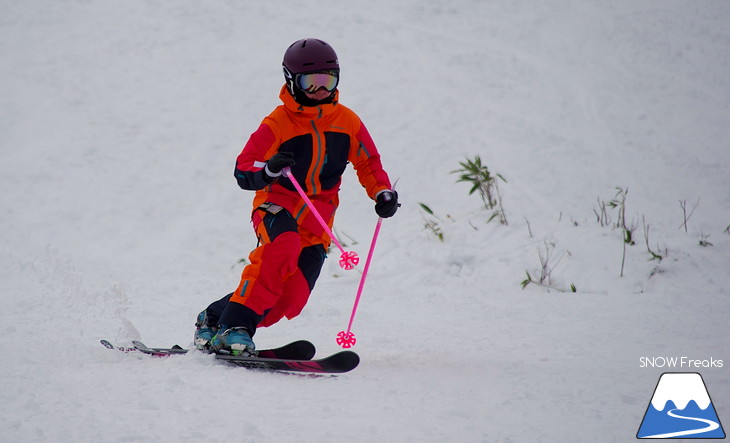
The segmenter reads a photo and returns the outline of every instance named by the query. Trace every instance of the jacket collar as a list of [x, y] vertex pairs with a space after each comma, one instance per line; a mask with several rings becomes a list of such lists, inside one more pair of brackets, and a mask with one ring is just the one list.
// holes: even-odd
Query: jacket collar
[[315, 106], [304, 106], [295, 101], [295, 100], [285, 84], [280, 91], [279, 97], [283, 102], [286, 109], [297, 114], [311, 118], [316, 119], [332, 113], [336, 110], [339, 96], [339, 91], [335, 91], [335, 96], [333, 102]]

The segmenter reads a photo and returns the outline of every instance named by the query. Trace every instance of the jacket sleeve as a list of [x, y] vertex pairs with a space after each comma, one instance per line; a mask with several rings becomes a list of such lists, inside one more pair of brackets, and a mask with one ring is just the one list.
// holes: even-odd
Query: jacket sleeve
[[374, 199], [379, 192], [387, 189], [391, 189], [391, 184], [388, 175], [383, 169], [378, 151], [365, 125], [360, 120], [360, 127], [356, 134], [357, 149], [351, 150], [349, 161], [353, 164], [360, 182], [370, 197]]
[[238, 184], [243, 190], [256, 190], [261, 189], [267, 186], [271, 183], [271, 179], [265, 174], [264, 169], [267, 160], [266, 155], [277, 139], [270, 127], [263, 122], [259, 127], [250, 137], [237, 159], [234, 174]]

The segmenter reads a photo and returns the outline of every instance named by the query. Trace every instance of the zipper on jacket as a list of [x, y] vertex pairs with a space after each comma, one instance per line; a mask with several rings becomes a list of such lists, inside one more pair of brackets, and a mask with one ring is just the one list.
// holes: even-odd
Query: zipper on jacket
[[320, 132], [317, 128], [314, 120], [312, 120], [311, 125], [316, 136], [316, 159], [310, 180], [311, 182], [311, 193], [316, 195], [317, 191], [316, 178], [321, 171], [320, 163], [322, 162], [323, 152], [322, 140]]

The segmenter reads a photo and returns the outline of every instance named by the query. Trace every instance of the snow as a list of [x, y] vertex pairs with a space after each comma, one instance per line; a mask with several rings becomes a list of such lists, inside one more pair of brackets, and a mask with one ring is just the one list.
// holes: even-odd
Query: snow
[[[730, 312], [730, 122], [730, 4], [723, 1], [644, 0], [516, 2], [499, 0], [307, 2], [37, 0], [32, 2], [3, 2], [0, 24], [0, 336], [0, 441], [415, 441], [564, 442], [633, 440], [661, 372], [701, 372], [721, 420], [730, 418], [730, 390], [727, 319]], [[101, 337], [123, 346], [138, 338], [153, 346], [191, 343], [196, 313], [237, 286], [243, 259], [256, 244], [247, 217], [252, 195], [236, 188], [232, 165], [249, 134], [278, 103], [282, 52], [292, 41], [314, 35], [337, 49], [342, 67], [341, 99], [367, 123], [404, 204], [396, 216], [384, 222], [353, 329], [362, 363], [355, 371], [337, 377], [313, 378], [254, 372], [221, 365], [198, 353], [167, 359], [137, 358], [99, 346]], [[304, 337], [314, 342], [322, 356], [338, 350], [334, 336], [347, 326], [360, 273], [340, 270], [331, 256], [303, 315], [257, 333], [257, 346], [268, 347]], [[377, 219], [351, 169], [343, 185], [335, 230], [364, 258]], [[500, 185], [509, 226], [485, 222], [490, 215], [451, 171], [474, 154], [508, 181]], [[626, 192], [626, 221], [635, 231], [621, 277], [622, 231], [599, 223], [594, 211], [617, 195], [617, 187]], [[661, 356], [725, 362], [711, 367], [642, 367], [640, 358]], [[540, 274], [540, 256], [552, 252], [550, 289], [520, 281]], [[433, 209], [443, 242], [423, 227], [427, 216], [418, 203]], [[648, 247], [665, 258], [650, 261], [642, 220], [649, 226]], [[681, 201], [693, 212], [684, 229]], [[607, 209], [613, 226], [619, 211]]]

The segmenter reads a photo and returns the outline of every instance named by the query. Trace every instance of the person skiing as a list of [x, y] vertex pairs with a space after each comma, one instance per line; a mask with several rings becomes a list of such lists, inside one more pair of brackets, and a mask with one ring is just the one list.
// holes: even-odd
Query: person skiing
[[284, 317], [291, 319], [300, 314], [308, 299], [322, 268], [331, 239], [283, 172], [288, 167], [319, 213], [331, 228], [339, 201], [338, 194], [342, 176], [348, 163], [352, 164], [367, 195], [375, 201], [375, 211], [379, 217], [386, 218], [394, 215], [398, 207], [398, 196], [382, 166], [379, 153], [364, 124], [353, 111], [339, 103], [340, 66], [334, 48], [320, 39], [308, 38], [295, 41], [285, 52], [282, 64], [285, 80], [279, 95], [283, 103], [264, 119], [258, 128], [250, 137], [236, 161], [234, 175], [241, 189], [255, 191], [251, 220], [259, 243], [249, 256], [249, 264], [243, 269], [239, 285], [234, 292], [211, 304], [197, 316], [194, 340], [196, 348], [235, 355], [256, 356], [256, 350], [253, 337], [258, 327], [271, 326]]

